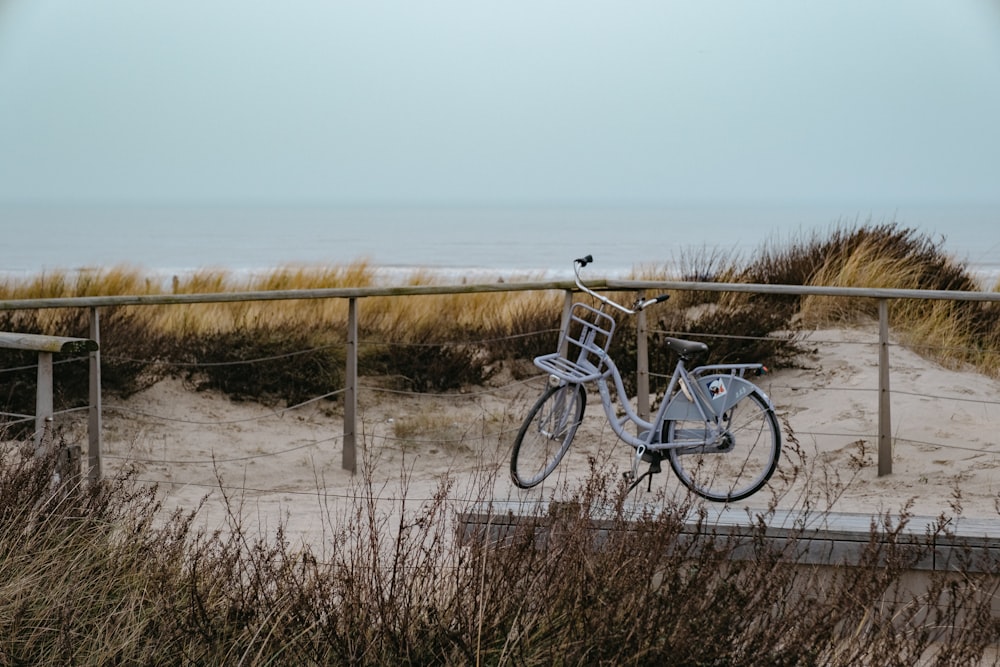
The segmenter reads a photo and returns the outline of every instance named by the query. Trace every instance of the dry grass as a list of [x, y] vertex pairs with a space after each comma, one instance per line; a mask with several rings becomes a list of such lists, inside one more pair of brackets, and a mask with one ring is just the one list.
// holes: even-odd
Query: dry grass
[[[126, 395], [167, 374], [199, 374], [198, 384], [228, 388], [235, 395], [252, 398], [262, 373], [248, 365], [257, 359], [308, 352], [317, 366], [272, 364], [267, 371], [267, 393], [287, 399], [314, 387], [321, 395], [338, 386], [339, 375], [331, 371], [344, 352], [324, 353], [344, 346], [348, 303], [341, 299], [119, 308], [102, 312], [102, 338], [107, 392]], [[359, 306], [361, 373], [400, 378], [399, 389], [448, 390], [485, 381], [500, 368], [510, 368], [515, 377], [523, 361], [553, 349], [564, 295], [551, 291], [366, 298]], [[928, 239], [891, 224], [836, 229], [829, 234], [760, 249], [748, 263], [715, 248], [675, 258], [669, 267], [643, 267], [633, 277], [810, 285], [976, 290], [975, 280]], [[874, 317], [877, 301], [680, 290], [652, 313], [651, 366], [668, 369], [673, 362], [656, 339], [661, 336], [697, 336], [710, 342], [712, 362], [759, 361], [776, 368], [794, 362], [796, 328]], [[288, 266], [240, 281], [223, 271], [207, 270], [179, 277], [167, 287], [128, 267], [76, 273], [56, 272], [0, 284], [0, 299], [174, 292], [184, 294], [373, 286], [377, 272], [364, 262], [341, 267]], [[988, 374], [1000, 373], [1000, 307], [964, 303], [913, 300], [891, 302], [893, 332], [922, 353], [949, 364], [971, 364]], [[0, 330], [86, 336], [86, 314], [71, 310], [0, 311]], [[621, 317], [612, 355], [620, 360], [627, 389], [633, 386], [635, 347], [634, 321]], [[417, 271], [406, 282], [411, 285], [435, 284], [436, 276]], [[241, 380], [239, 369], [205, 370], [217, 364], [248, 364]], [[11, 391], [7, 411], [28, 413], [10, 402], [20, 393]], [[9, 359], [13, 367], [32, 363], [15, 355]]]
[[[534, 517], [499, 543], [476, 539], [456, 545], [452, 509], [484, 497], [488, 484], [457, 497], [446, 481], [434, 499], [417, 508], [390, 502], [365, 479], [343, 513], [327, 513], [327, 539], [322, 545], [290, 545], [281, 530], [264, 537], [246, 529], [239, 504], [232, 504], [228, 530], [210, 534], [195, 532], [190, 514], [163, 518], [154, 494], [127, 476], [68, 493], [51, 487], [51, 462], [10, 448], [0, 463], [0, 664], [506, 664], [849, 665], [976, 664], [1000, 636], [991, 605], [999, 592], [997, 577], [962, 569], [935, 577], [918, 599], [904, 586], [907, 567], [933, 545], [934, 534], [915, 546], [901, 539], [907, 508], [873, 528], [881, 535], [853, 566], [824, 571], [795, 561], [795, 536], [783, 551], [750, 534], [753, 559], [732, 559], [737, 544], [719, 536], [703, 520], [697, 540], [677, 539], [685, 518], [703, 516], [693, 501], [664, 502], [659, 513], [628, 515], [617, 483], [597, 474], [576, 490], [568, 513]], [[346, 305], [333, 301], [102, 310], [104, 390], [126, 395], [165, 373], [178, 373], [245, 398], [292, 401], [340, 387]], [[362, 370], [397, 378], [424, 392], [481, 381], [499, 364], [552, 349], [563, 296], [547, 292], [367, 299], [362, 310]], [[759, 253], [747, 268], [718, 254], [690, 258], [683, 277], [707, 280], [971, 290], [972, 280], [930, 243], [892, 225], [838, 230], [829, 237]], [[780, 353], [756, 340], [802, 319], [813, 324], [872, 316], [871, 303], [686, 293], [658, 311], [660, 332], [738, 332], [755, 340], [713, 343], [713, 352], [728, 360]], [[893, 307], [893, 325], [913, 344], [998, 371], [998, 309], [950, 302], [913, 302]], [[54, 273], [0, 285], [1, 299], [158, 293], [165, 288], [124, 267], [82, 274]], [[168, 289], [180, 293], [370, 285], [371, 267], [361, 264], [340, 269], [285, 268], [239, 285], [225, 272], [205, 271], [179, 280]], [[0, 330], [85, 334], [85, 313], [57, 310], [0, 313]], [[429, 414], [396, 423], [396, 438], [436, 438], [449, 426]], [[60, 368], [68, 396], [85, 396], [86, 369]], [[8, 410], [32, 379], [5, 374]], [[634, 358], [634, 333], [624, 325], [615, 357]], [[591, 521], [597, 511], [617, 529], [598, 534]], [[539, 540], [539, 534], [555, 525], [555, 539]], [[8, 368], [33, 361], [10, 356]]]
[[[961, 265], [955, 263], [936, 246], [908, 231], [890, 225], [836, 235], [828, 245], [823, 260], [807, 284], [819, 286], [976, 291], [975, 281]], [[905, 344], [933, 359], [953, 366], [968, 364], [984, 373], [995, 375], [1000, 369], [1000, 336], [996, 334], [1000, 316], [1000, 309], [994, 304], [982, 305], [969, 302], [905, 299], [892, 301], [890, 305], [890, 324]], [[847, 323], [877, 317], [878, 300], [811, 296], [802, 300], [798, 312], [804, 326]]]
[[[872, 541], [856, 560], [830, 569], [799, 562], [802, 535], [791, 534], [785, 547], [762, 538], [770, 513], [761, 511], [742, 540], [720, 535], [694, 500], [667, 501], [639, 514], [629, 508], [619, 483], [595, 473], [550, 514], [525, 517], [521, 524], [490, 539], [478, 534], [455, 540], [454, 510], [487, 497], [489, 479], [459, 491], [446, 479], [432, 498], [416, 506], [392, 498], [384, 486], [363, 477], [340, 509], [326, 508], [326, 538], [321, 544], [291, 545], [280, 525], [272, 536], [256, 534], [238, 501], [230, 498], [227, 528], [214, 534], [195, 530], [191, 513], [162, 517], [153, 493], [126, 476], [84, 489], [54, 489], [50, 483], [51, 461], [25, 453], [8, 455], [0, 466], [0, 656], [2, 664], [273, 664], [400, 664], [813, 665], [985, 665], [984, 653], [1000, 639], [1000, 626], [991, 611], [999, 580], [961, 563], [954, 572], [931, 574], [923, 591], [910, 591], [908, 569], [931, 549], [948, 522], [914, 543], [905, 532], [908, 513], [886, 514], [872, 529]], [[804, 517], [821, 518], [803, 504]], [[406, 498], [404, 475], [398, 498]]]

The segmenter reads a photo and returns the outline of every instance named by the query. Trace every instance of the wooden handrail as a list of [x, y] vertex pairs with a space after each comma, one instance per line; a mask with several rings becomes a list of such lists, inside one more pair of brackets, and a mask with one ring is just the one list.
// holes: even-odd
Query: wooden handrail
[[99, 346], [97, 342], [91, 339], [19, 333], [0, 332], [0, 348], [53, 353], [65, 353], [76, 354], [92, 352], [98, 350]]
[[[358, 300], [373, 297], [439, 295], [529, 291], [563, 290], [566, 294], [565, 310], [569, 309], [576, 287], [573, 281], [556, 281], [390, 287], [386, 286], [349, 288], [302, 289], [201, 294], [166, 294], [0, 300], [0, 311], [60, 308], [90, 308], [92, 339], [79, 339], [21, 334], [0, 334], [0, 348], [35, 350], [42, 356], [57, 352], [91, 353], [91, 421], [92, 427], [91, 466], [99, 478], [100, 464], [100, 363], [97, 322], [99, 308], [108, 307], [321, 299], [346, 299], [351, 302], [349, 327], [357, 327]], [[662, 292], [668, 290], [754, 293], [805, 296], [826, 296], [876, 299], [880, 301], [880, 345], [879, 474], [891, 473], [891, 421], [889, 415], [887, 300], [905, 299], [1000, 302], [1000, 292], [841, 287], [709, 282], [623, 280], [605, 279], [585, 282], [593, 290]], [[354, 470], [356, 462], [353, 446], [357, 433], [349, 409], [345, 426], [344, 466]], [[647, 376], [644, 341], [639, 340], [638, 395], [641, 406], [648, 400]], [[357, 338], [350, 338], [348, 366], [356, 363]], [[347, 402], [354, 405], [356, 387], [349, 386]], [[646, 334], [646, 326], [640, 321], [637, 327], [640, 338]]]
[[[100, 345], [95, 339], [7, 332], [0, 332], [0, 348], [16, 350], [37, 352], [38, 356], [35, 421], [35, 447], [36, 455], [42, 455], [47, 445], [47, 438], [54, 412], [53, 403], [53, 355], [58, 353], [67, 354], [91, 354], [92, 362], [90, 371], [92, 380], [99, 360], [96, 356]], [[98, 376], [97, 383], [91, 382], [90, 406], [100, 407], [100, 389]], [[90, 436], [92, 444], [96, 439], [99, 448], [100, 429], [96, 433], [91, 431]]]

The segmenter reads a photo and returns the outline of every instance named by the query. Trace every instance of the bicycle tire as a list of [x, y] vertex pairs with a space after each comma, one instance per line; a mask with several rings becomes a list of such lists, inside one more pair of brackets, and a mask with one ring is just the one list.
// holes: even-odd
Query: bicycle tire
[[[781, 446], [781, 436], [776, 416], [766, 399], [754, 390], [738, 401], [725, 415], [727, 426], [724, 443], [716, 448], [709, 447], [671, 448], [668, 456], [672, 469], [681, 482], [694, 493], [712, 501], [724, 502], [737, 501], [753, 495], [766, 484], [777, 467]], [[663, 425], [667, 443], [708, 437], [706, 424], [702, 421], [670, 421]]]
[[513, 482], [516, 486], [526, 489], [536, 486], [551, 474], [567, 451], [583, 418], [586, 402], [586, 392], [581, 384], [565, 384], [558, 386], [550, 386], [539, 398], [525, 419], [516, 437], [511, 456], [510, 469]]

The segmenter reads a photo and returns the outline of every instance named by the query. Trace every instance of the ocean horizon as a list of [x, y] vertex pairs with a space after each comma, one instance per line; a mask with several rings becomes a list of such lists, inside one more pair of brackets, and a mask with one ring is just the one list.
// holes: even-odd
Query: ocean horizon
[[637, 269], [668, 267], [684, 260], [715, 254], [751, 261], [753, 252], [827, 236], [835, 230], [863, 225], [894, 224], [927, 237], [983, 281], [984, 288], [991, 289], [1000, 277], [1000, 206], [925, 207], [851, 210], [842, 206], [728, 206], [610, 207], [414, 207], [408, 208], [318, 207], [21, 207], [0, 209], [5, 242], [0, 253], [0, 275], [15, 276], [129, 266], [163, 277], [210, 269], [248, 275], [289, 266], [344, 266], [363, 261], [390, 277], [421, 270], [459, 281], [529, 274], [543, 279], [571, 276], [572, 259], [589, 253], [595, 257], [590, 276], [621, 276]]

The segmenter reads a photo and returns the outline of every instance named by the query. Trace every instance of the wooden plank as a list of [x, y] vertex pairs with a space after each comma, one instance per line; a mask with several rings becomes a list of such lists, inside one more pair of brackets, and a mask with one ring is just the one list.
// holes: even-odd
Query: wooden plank
[[[494, 293], [529, 291], [575, 290], [574, 281], [550, 281], [546, 282], [520, 282], [453, 285], [427, 285], [395, 287], [334, 288], [183, 294], [125, 295], [90, 297], [71, 297], [0, 300], [0, 310], [24, 310], [29, 309], [172, 305], [206, 303], [226, 303], [310, 299], [342, 299], [375, 297]], [[601, 290], [607, 289], [607, 280], [585, 281], [590, 289]]]
[[0, 348], [23, 350], [51, 353], [85, 353], [95, 351], [99, 348], [96, 341], [89, 339], [19, 333], [0, 332]]
[[[707, 506], [704, 516], [687, 516], [680, 539], [718, 538], [734, 540], [733, 558], [753, 558], [752, 537], [761, 536], [766, 544], [782, 553], [785, 560], [799, 564], [836, 566], [857, 564], [871, 546], [874, 533], [876, 546], [887, 545], [886, 528], [881, 515], [830, 512], [805, 515], [799, 512], [778, 510], [767, 516], [763, 535], [756, 525], [756, 516], [749, 516], [743, 509]], [[1000, 520], [959, 519], [948, 524], [945, 531], [939, 530], [940, 518], [913, 516], [893, 541], [901, 549], [913, 548], [917, 558], [910, 569], [916, 572], [942, 571], [995, 572], [995, 564], [1000, 558]], [[459, 515], [459, 533], [463, 539], [483, 539], [500, 541], [526, 526], [532, 526], [541, 541], [545, 541], [547, 532], [565, 509], [544, 501], [497, 501], [473, 505]], [[604, 532], [615, 529], [616, 521], [597, 512], [590, 521], [594, 530]]]
[[[405, 296], [523, 291], [575, 290], [574, 281], [551, 281], [547, 282], [521, 282], [395, 287], [338, 288], [190, 294], [129, 295], [0, 300], [0, 310], [170, 305], [200, 303], [222, 303], [306, 299], [363, 298], [381, 296]], [[1000, 302], [1000, 292], [987, 292], [878, 288], [836, 287], [682, 281], [643, 281], [610, 279], [584, 282], [589, 287], [596, 290], [633, 291], [645, 290], [660, 292], [669, 290], [773, 294], [806, 296], [813, 295], [857, 298], [938, 300]]]

